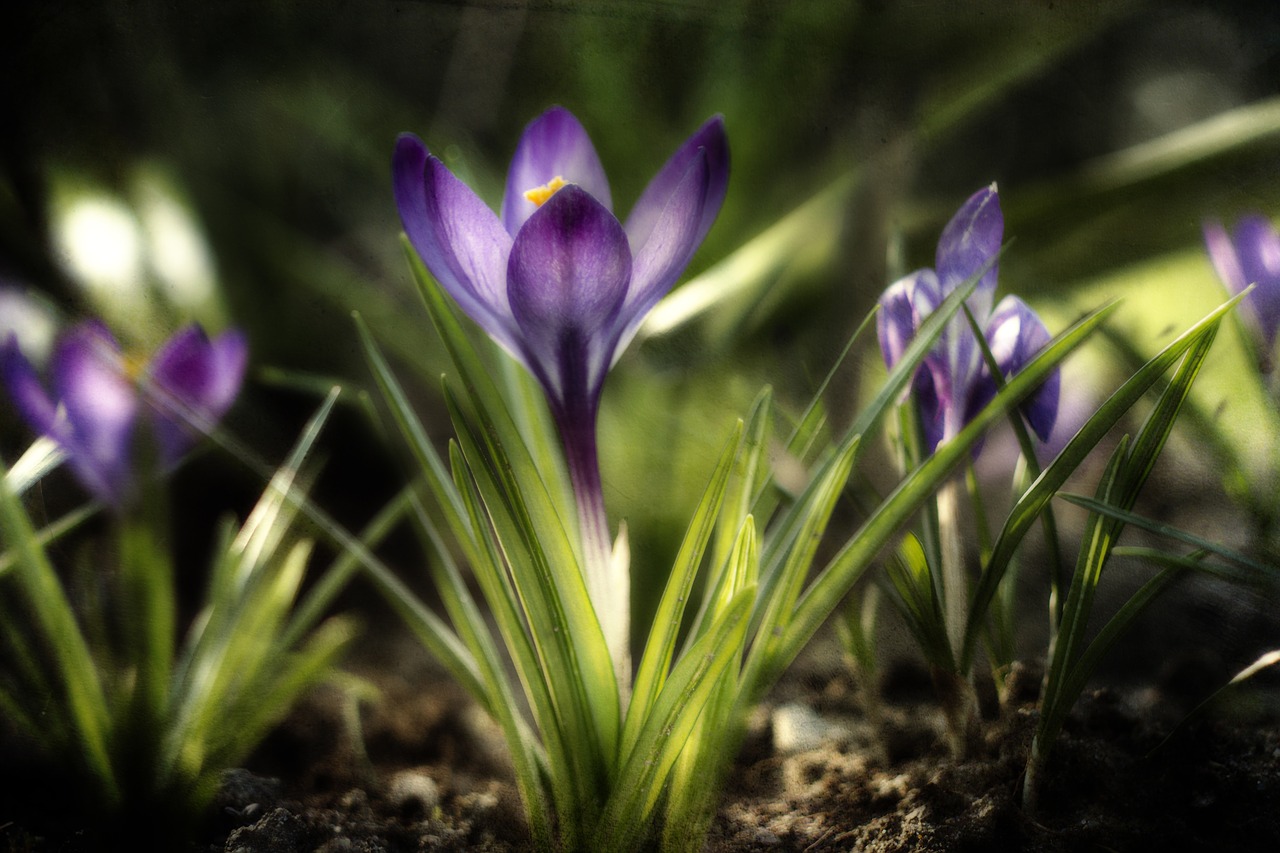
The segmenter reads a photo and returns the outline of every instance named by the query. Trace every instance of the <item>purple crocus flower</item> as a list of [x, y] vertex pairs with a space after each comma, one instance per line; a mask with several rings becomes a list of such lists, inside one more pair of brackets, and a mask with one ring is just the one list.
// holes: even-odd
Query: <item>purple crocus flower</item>
[[565, 109], [555, 106], [527, 126], [512, 160], [500, 219], [411, 134], [398, 140], [393, 163], [396, 201], [408, 237], [428, 268], [467, 313], [542, 383], [561, 426], [577, 431], [594, 417], [605, 375], [650, 310], [671, 287], [710, 228], [724, 198], [728, 174], [727, 146], [721, 118], [712, 118], [677, 150], [643, 193], [624, 226], [612, 213], [609, 185], [591, 141], [577, 119]]
[[201, 432], [207, 432], [232, 404], [239, 390], [246, 365], [247, 351], [245, 335], [233, 329], [211, 341], [198, 326], [189, 326], [176, 333], [145, 363], [124, 354], [118, 342], [100, 322], [90, 321], [73, 326], [59, 338], [50, 360], [51, 396], [11, 336], [0, 355], [4, 381], [17, 409], [32, 427], [58, 443], [81, 482], [96, 498], [119, 510], [128, 503], [134, 489], [138, 422], [143, 421], [150, 432], [159, 466], [172, 468]]
[[[946, 225], [938, 243], [935, 268], [918, 270], [890, 286], [881, 297], [877, 324], [884, 362], [892, 368], [902, 356], [921, 323], [957, 287], [980, 274], [978, 285], [966, 302], [1005, 378], [1017, 373], [1050, 339], [1049, 332], [1033, 310], [1017, 297], [1007, 296], [993, 307], [997, 276], [996, 258], [1002, 239], [1003, 219], [995, 184], [972, 195]], [[918, 405], [928, 452], [957, 434], [997, 393], [996, 383], [985, 362], [971, 327], [962, 312], [951, 320], [917, 371], [911, 388]], [[1049, 437], [1057, 415], [1060, 378], [1055, 370], [1021, 407], [1025, 419], [1042, 442]]]
[[[609, 561], [609, 539], [600, 488], [595, 427], [604, 378], [655, 303], [669, 291], [713, 223], [725, 195], [728, 177], [728, 148], [721, 117], [712, 118], [679, 147], [646, 188], [624, 224], [613, 214], [609, 185], [593, 144], [575, 116], [555, 106], [529, 124], [515, 150], [499, 217], [412, 135], [399, 138], [393, 159], [395, 196], [405, 231], [427, 267], [470, 317], [539, 379], [560, 429], [576, 494], [590, 580], [592, 565]], [[602, 594], [622, 598], [626, 591], [616, 589]]]
[[1280, 236], [1267, 218], [1257, 214], [1243, 217], [1237, 224], [1234, 233], [1230, 235], [1219, 222], [1206, 222], [1203, 228], [1208, 252], [1217, 273], [1232, 295], [1239, 294], [1251, 284], [1257, 285], [1244, 301], [1246, 321], [1254, 335], [1263, 369], [1269, 372], [1280, 320]]

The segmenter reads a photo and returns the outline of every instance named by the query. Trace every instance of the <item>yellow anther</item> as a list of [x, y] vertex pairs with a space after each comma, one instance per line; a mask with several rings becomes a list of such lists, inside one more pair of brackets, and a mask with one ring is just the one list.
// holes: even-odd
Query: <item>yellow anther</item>
[[139, 380], [143, 374], [149, 362], [149, 360], [145, 354], [133, 352], [124, 352], [121, 357], [121, 365], [124, 373], [127, 378], [133, 381]]
[[524, 192], [523, 194], [525, 198], [536, 206], [540, 207], [567, 183], [561, 176], [556, 176], [547, 183]]

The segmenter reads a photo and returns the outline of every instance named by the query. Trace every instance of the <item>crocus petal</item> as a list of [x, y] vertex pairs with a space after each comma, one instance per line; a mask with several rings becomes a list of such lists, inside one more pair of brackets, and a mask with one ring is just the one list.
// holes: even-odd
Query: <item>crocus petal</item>
[[[985, 331], [988, 345], [1004, 379], [1008, 379], [1023, 369], [1051, 339], [1049, 332], [1035, 312], [1019, 298], [1007, 295], [995, 309]], [[1048, 440], [1057, 417], [1060, 389], [1060, 374], [1056, 369], [1019, 408], [1040, 441]], [[995, 395], [997, 388], [985, 363], [980, 375], [975, 381], [968, 404], [966, 419], [974, 417]]]
[[85, 484], [96, 494], [112, 503], [122, 500], [129, 478], [129, 452], [138, 404], [136, 390], [125, 372], [118, 343], [100, 323], [89, 322], [75, 327], [61, 338], [52, 357], [53, 389], [66, 413], [72, 444], [65, 449]]
[[945, 427], [947, 400], [939, 391], [950, 394], [950, 380], [939, 364], [925, 363], [918, 371], [909, 391], [916, 401], [924, 445], [924, 453], [932, 453], [943, 438]]
[[701, 149], [692, 159], [684, 175], [669, 197], [652, 228], [648, 239], [635, 253], [631, 281], [618, 319], [613, 358], [615, 362], [638, 329], [648, 312], [669, 290], [687, 265], [700, 241], [698, 232], [706, 207], [709, 175], [707, 158]]
[[1249, 216], [1240, 220], [1234, 232], [1235, 257], [1238, 261], [1245, 284], [1253, 283], [1257, 285], [1248, 298], [1256, 311], [1268, 349], [1275, 339], [1280, 320], [1280, 236], [1267, 219], [1260, 216]]
[[606, 331], [618, 314], [627, 290], [631, 272], [631, 256], [625, 233], [615, 217], [583, 189], [570, 184], [557, 192], [529, 218], [513, 244], [508, 271], [510, 303], [527, 349], [527, 362], [555, 400], [564, 406], [583, 402], [569, 399], [575, 393], [597, 396], [612, 354]]
[[879, 300], [880, 310], [877, 315], [877, 329], [882, 352], [887, 367], [891, 370], [901, 358], [924, 318], [935, 309], [941, 300], [939, 283], [933, 270], [923, 269], [906, 276], [887, 288]]
[[1003, 233], [1003, 220], [996, 185], [992, 184], [971, 196], [950, 220], [941, 235], [936, 252], [936, 270], [944, 293], [948, 293], [981, 271], [982, 275], [976, 289], [967, 301], [970, 309], [979, 322], [983, 322], [990, 313], [998, 275], [995, 258], [999, 251]]
[[729, 158], [728, 145], [722, 116], [714, 116], [682, 144], [650, 182], [627, 218], [625, 227], [633, 250], [638, 257], [671, 199], [687, 173], [693, 161], [700, 156], [705, 157], [707, 173], [707, 188], [700, 216], [692, 241], [696, 247], [703, 240], [717, 216], [727, 191], [729, 171]]
[[0, 351], [0, 368], [3, 372], [3, 381], [19, 413], [35, 431], [53, 438], [61, 443], [66, 440], [64, 423], [60, 425], [56, 405], [50, 398], [39, 380], [34, 368], [19, 347], [16, 335], [10, 335]]
[[546, 185], [557, 177], [566, 183], [578, 185], [608, 210], [612, 209], [610, 190], [603, 167], [586, 131], [579, 122], [568, 110], [557, 106], [550, 109], [527, 126], [517, 147], [509, 170], [502, 209], [502, 220], [508, 232], [513, 238], [537, 208], [536, 204], [525, 197], [526, 192]]
[[493, 212], [412, 135], [402, 135], [398, 141], [393, 161], [396, 202], [408, 237], [426, 266], [469, 316], [512, 353], [518, 352], [506, 292], [506, 265], [512, 241]]
[[1232, 295], [1236, 295], [1245, 289], [1249, 283], [1242, 268], [1235, 245], [1230, 236], [1220, 223], [1211, 221], [1204, 224], [1203, 231], [1206, 244], [1211, 261], [1219, 277]]
[[167, 467], [176, 463], [197, 433], [209, 430], [231, 405], [239, 391], [247, 361], [247, 343], [243, 333], [232, 329], [211, 342], [198, 326], [189, 326], [173, 336], [156, 354], [151, 363], [149, 377], [153, 384], [148, 401], [154, 407], [156, 436], [160, 446], [162, 463]]

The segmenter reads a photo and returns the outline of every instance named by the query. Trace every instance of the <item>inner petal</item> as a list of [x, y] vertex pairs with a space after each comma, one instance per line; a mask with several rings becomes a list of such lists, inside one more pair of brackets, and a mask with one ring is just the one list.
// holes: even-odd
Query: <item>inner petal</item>
[[561, 176], [565, 182], [580, 186], [606, 209], [611, 209], [611, 194], [603, 167], [586, 131], [574, 116], [562, 107], [553, 107], [528, 125], [514, 153], [507, 179], [501, 215], [502, 223], [512, 238], [539, 207], [523, 194], [528, 188], [542, 185], [556, 176]]
[[[625, 233], [616, 218], [584, 190], [572, 183], [559, 190], [529, 218], [514, 242], [508, 267], [508, 294], [513, 314], [521, 330], [526, 358], [545, 385], [559, 396], [570, 393], [565, 381], [596, 387], [602, 379], [612, 348], [607, 333], [624, 300], [631, 277], [632, 260]], [[563, 376], [565, 363], [584, 363], [587, 368], [575, 377]], [[576, 349], [573, 359], [566, 359], [565, 347]]]

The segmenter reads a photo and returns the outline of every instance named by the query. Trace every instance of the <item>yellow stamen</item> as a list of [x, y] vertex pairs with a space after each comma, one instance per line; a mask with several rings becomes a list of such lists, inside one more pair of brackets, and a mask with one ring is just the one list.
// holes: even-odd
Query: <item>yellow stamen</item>
[[124, 352], [121, 357], [121, 365], [124, 373], [127, 378], [133, 381], [139, 380], [143, 374], [149, 362], [145, 354], [133, 352]]
[[567, 183], [561, 176], [554, 176], [547, 184], [525, 191], [523, 194], [525, 198], [536, 206], [540, 207]]

